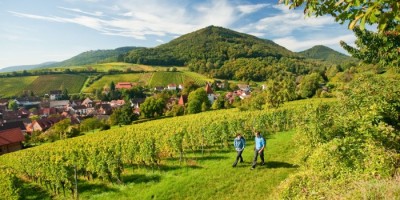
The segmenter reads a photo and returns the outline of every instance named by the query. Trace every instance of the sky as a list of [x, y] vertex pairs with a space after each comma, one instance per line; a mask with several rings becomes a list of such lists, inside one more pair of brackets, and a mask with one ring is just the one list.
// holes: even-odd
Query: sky
[[103, 49], [114, 49], [119, 47], [128, 46], [154, 47], [167, 42], [182, 35], [211, 25], [223, 27], [271, 40], [280, 45], [292, 51], [300, 51], [310, 48], [315, 45], [325, 45], [345, 54], [345, 51], [338, 45], [340, 40], [353, 44], [356, 36], [345, 25], [339, 25], [331, 16], [311, 17], [305, 17], [302, 9], [289, 10], [286, 6], [279, 4], [279, 0], [168, 0], [0, 0], [0, 68], [11, 66], [37, 64], [52, 61], [60, 61], [65, 60], [85, 51]]

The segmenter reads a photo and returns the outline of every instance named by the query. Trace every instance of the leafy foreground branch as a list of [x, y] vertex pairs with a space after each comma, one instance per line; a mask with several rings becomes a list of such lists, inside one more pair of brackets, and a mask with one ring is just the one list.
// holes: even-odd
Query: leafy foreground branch
[[380, 77], [371, 75], [362, 77], [352, 83], [350, 87], [343, 91], [343, 95], [338, 105], [321, 105], [305, 114], [303, 122], [299, 126], [295, 138], [302, 150], [298, 156], [304, 165], [303, 170], [287, 179], [280, 187], [279, 198], [290, 199], [319, 199], [323, 198], [332, 199], [398, 199], [400, 195], [399, 179], [400, 149], [400, 82], [396, 80], [384, 80]]

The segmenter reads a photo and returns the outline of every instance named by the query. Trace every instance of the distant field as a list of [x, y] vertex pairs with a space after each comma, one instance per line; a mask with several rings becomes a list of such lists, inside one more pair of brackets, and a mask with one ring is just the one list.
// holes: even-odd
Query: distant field
[[91, 68], [94, 69], [99, 72], [106, 72], [109, 70], [116, 70], [127, 71], [125, 70], [130, 69], [133, 71], [152, 71], [156, 70], [156, 68], [151, 66], [136, 64], [127, 63], [119, 62], [115, 62], [111, 63], [93, 64], [81, 66], [74, 66], [59, 68], [51, 68], [58, 71], [62, 71], [68, 68], [72, 70], [87, 69]]
[[153, 87], [156, 86], [167, 86], [167, 85], [172, 83], [176, 84], [180, 84], [184, 83], [185, 80], [189, 80], [193, 81], [197, 84], [201, 85], [205, 84], [206, 81], [212, 81], [206, 77], [196, 73], [184, 71], [185, 72], [155, 72], [153, 76], [149, 82], [149, 86]]
[[37, 76], [29, 76], [25, 77], [18, 77], [4, 78], [0, 78], [0, 97], [7, 97], [16, 96], [22, 94], [23, 91], [26, 90], [26, 87], [36, 80], [39, 77]]
[[41, 95], [48, 94], [50, 90], [54, 90], [67, 89], [69, 94], [76, 93], [80, 93], [80, 91], [87, 77], [83, 75], [78, 75], [63, 74], [59, 75], [44, 75], [40, 76], [33, 81], [32, 83], [25, 87], [25, 90], [29, 90], [33, 91], [35, 95]]
[[92, 85], [88, 87], [83, 89], [83, 93], [88, 93], [93, 91], [96, 89], [101, 89], [106, 85], [110, 85], [111, 82], [114, 82], [116, 84], [119, 82], [138, 82], [138, 83], [143, 85], [147, 85], [148, 81], [151, 77], [153, 73], [139, 73], [135, 74], [124, 74], [110, 75], [106, 75], [102, 77], [102, 78], [92, 84]]

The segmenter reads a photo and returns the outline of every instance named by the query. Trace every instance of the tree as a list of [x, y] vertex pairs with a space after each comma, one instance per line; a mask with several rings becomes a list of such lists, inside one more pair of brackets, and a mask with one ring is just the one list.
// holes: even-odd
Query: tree
[[185, 81], [183, 84], [183, 89], [182, 94], [187, 95], [198, 88], [199, 88], [199, 84], [198, 86], [194, 81]]
[[390, 29], [398, 33], [400, 30], [400, 19], [399, 14], [400, 4], [398, 0], [377, 0], [373, 1], [357, 0], [348, 0], [344, 1], [332, 0], [319, 1], [311, 0], [279, 0], [292, 8], [302, 7], [305, 3], [304, 11], [308, 16], [313, 15], [320, 16], [328, 14], [336, 18], [334, 19], [341, 23], [349, 23], [349, 28], [352, 29], [358, 25], [359, 25], [361, 30], [364, 30], [365, 24], [376, 24], [380, 34]]
[[210, 103], [206, 92], [203, 88], [198, 88], [198, 89], [190, 93], [188, 97], [188, 105], [187, 112], [191, 114], [198, 113], [202, 111], [206, 110], [210, 107]]
[[341, 46], [346, 50], [354, 57], [359, 59], [368, 64], [378, 64], [381, 66], [394, 66], [399, 67], [400, 59], [400, 34], [380, 34], [367, 30], [363, 30], [359, 27], [355, 27], [353, 30], [357, 38], [355, 43], [358, 48], [355, 48], [341, 41]]
[[67, 119], [62, 120], [58, 122], [53, 126], [53, 130], [57, 133], [59, 134], [59, 138], [61, 139], [65, 139], [69, 137], [68, 136], [67, 134], [69, 130], [67, 129], [70, 127], [71, 121], [68, 117]]
[[165, 107], [165, 101], [161, 98], [157, 98], [153, 96], [151, 97], [146, 98], [145, 102], [141, 104], [140, 108], [143, 115], [147, 118], [151, 118], [157, 115], [160, 116], [163, 114], [163, 111]]
[[138, 118], [138, 116], [134, 113], [133, 113], [132, 109], [130, 106], [130, 104], [125, 104], [120, 108], [115, 110], [111, 115], [109, 120], [111, 125], [115, 125], [120, 124], [127, 125], [132, 124], [130, 123]]
[[298, 95], [302, 98], [309, 98], [313, 96], [319, 87], [319, 83], [322, 78], [321, 77], [319, 74], [320, 73], [312, 73], [312, 74], [304, 76], [299, 85], [298, 86], [297, 91]]
[[212, 105], [212, 109], [217, 110], [217, 109], [221, 109], [225, 107], [225, 102], [224, 95], [220, 95], [213, 103]]
[[10, 100], [8, 103], [8, 109], [11, 110], [16, 111], [18, 109], [18, 105], [16, 101], [14, 100]]
[[88, 131], [96, 129], [102, 127], [102, 125], [103, 125], [101, 121], [95, 118], [89, 118], [84, 120], [83, 120], [80, 125], [80, 130], [83, 131], [87, 132]]
[[61, 97], [62, 100], [69, 100], [68, 90], [66, 89], [67, 88], [63, 89]]

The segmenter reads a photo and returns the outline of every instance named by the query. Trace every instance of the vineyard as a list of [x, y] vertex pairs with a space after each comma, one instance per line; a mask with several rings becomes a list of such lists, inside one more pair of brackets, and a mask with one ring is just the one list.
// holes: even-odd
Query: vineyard
[[36, 80], [39, 77], [37, 76], [28, 76], [26, 77], [18, 77], [4, 78], [0, 78], [0, 86], [1, 84], [0, 91], [0, 97], [9, 97], [16, 96], [22, 94], [25, 89], [26, 91], [26, 87]]
[[[107, 72], [110, 70], [127, 71], [125, 70], [140, 71], [154, 71], [155, 68], [151, 66], [135, 64], [119, 62], [113, 62], [111, 63], [93, 64], [81, 66], [74, 66], [68, 67], [69, 69], [78, 71], [81, 70], [87, 70], [90, 68], [91, 70], [95, 70], [98, 72]], [[66, 68], [51, 68], [56, 70], [58, 69], [63, 70]]]
[[82, 75], [75, 75], [63, 74], [61, 75], [44, 75], [40, 76], [25, 88], [25, 90], [33, 91], [35, 95], [42, 95], [47, 94], [52, 90], [60, 90], [67, 89], [69, 94], [76, 93], [80, 93], [81, 89], [83, 85], [86, 80], [86, 76]]
[[173, 83], [178, 85], [179, 84], [183, 84], [186, 80], [195, 82], [196, 84], [200, 85], [204, 85], [206, 81], [211, 81], [211, 79], [207, 79], [206, 77], [196, 73], [192, 72], [185, 71], [183, 72], [156, 72], [151, 79], [148, 84], [148, 85], [153, 87], [156, 86], [166, 86], [169, 84]]
[[160, 120], [124, 127], [81, 137], [52, 143], [6, 155], [0, 157], [0, 163], [14, 172], [19, 176], [39, 184], [56, 195], [68, 193], [75, 196], [80, 187], [76, 183], [76, 177], [84, 178], [88, 180], [94, 179], [116, 183], [124, 183], [121, 175], [128, 166], [138, 166], [149, 167], [156, 169], [164, 162], [172, 157], [183, 159], [187, 153], [203, 152], [212, 149], [225, 149], [229, 147], [232, 138], [236, 132], [240, 132], [250, 139], [253, 128], [272, 135], [276, 132], [293, 129], [297, 115], [305, 108], [299, 107], [295, 109], [287, 109], [283, 108], [271, 111], [241, 112], [234, 110], [228, 110], [216, 111], [174, 118]]
[[116, 85], [119, 82], [125, 82], [138, 83], [142, 85], [146, 85], [148, 80], [149, 80], [152, 75], [152, 73], [136, 73], [132, 74], [124, 74], [110, 75], [106, 75], [102, 76], [99, 80], [95, 81], [94, 82], [93, 84], [88, 87], [84, 88], [82, 91], [86, 93], [91, 92], [92, 92], [97, 89], [103, 89], [104, 86], [109, 86], [113, 81]]

